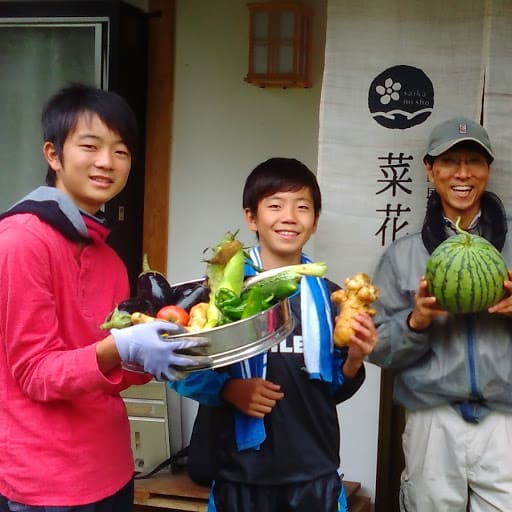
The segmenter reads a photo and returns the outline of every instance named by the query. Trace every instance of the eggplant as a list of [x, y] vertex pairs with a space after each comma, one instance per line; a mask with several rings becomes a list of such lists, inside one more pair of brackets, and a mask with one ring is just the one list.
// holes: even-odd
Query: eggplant
[[209, 302], [209, 289], [207, 286], [206, 282], [195, 282], [195, 283], [184, 285], [178, 285], [172, 289], [176, 292], [176, 301], [174, 304], [188, 311], [193, 306], [200, 302]]
[[164, 306], [173, 303], [173, 291], [171, 286], [163, 274], [150, 268], [147, 254], [144, 254], [143, 263], [143, 271], [138, 275], [136, 286], [136, 297], [150, 301], [156, 310], [157, 311]]
[[153, 316], [158, 312], [154, 305], [151, 301], [147, 299], [142, 297], [137, 296], [135, 297], [131, 297], [120, 302], [117, 306], [117, 310], [124, 311], [130, 313], [139, 312], [147, 314]]

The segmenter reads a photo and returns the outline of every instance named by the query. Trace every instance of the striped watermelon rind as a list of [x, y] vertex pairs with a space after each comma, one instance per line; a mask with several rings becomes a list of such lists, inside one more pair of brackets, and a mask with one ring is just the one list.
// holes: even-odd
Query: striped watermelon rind
[[485, 310], [498, 302], [505, 295], [504, 281], [508, 279], [508, 272], [507, 267], [499, 251], [488, 241], [482, 237], [471, 234], [458, 228], [459, 233], [442, 242], [433, 252], [428, 260], [425, 275], [429, 294], [435, 296], [440, 306], [452, 313], [471, 313]]

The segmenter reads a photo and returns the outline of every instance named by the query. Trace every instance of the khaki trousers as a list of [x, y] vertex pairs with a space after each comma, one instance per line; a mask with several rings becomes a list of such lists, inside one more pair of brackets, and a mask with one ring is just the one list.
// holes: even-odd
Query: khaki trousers
[[405, 468], [402, 474], [400, 498], [400, 511], [407, 512], [512, 512], [512, 415], [494, 411], [477, 424], [466, 422], [450, 405], [419, 411], [407, 411], [406, 424], [402, 438], [405, 461]]

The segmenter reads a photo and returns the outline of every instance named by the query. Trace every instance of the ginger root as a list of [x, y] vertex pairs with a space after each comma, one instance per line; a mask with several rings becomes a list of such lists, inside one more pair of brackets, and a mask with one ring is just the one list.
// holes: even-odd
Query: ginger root
[[334, 344], [340, 348], [349, 344], [350, 338], [354, 333], [352, 326], [353, 320], [356, 315], [361, 312], [365, 312], [371, 316], [375, 316], [376, 311], [369, 305], [378, 298], [379, 292], [378, 288], [371, 284], [369, 276], [364, 273], [356, 273], [351, 277], [344, 280], [345, 288], [337, 290], [331, 294], [331, 300], [335, 303], [339, 305], [340, 313], [337, 318], [333, 335]]

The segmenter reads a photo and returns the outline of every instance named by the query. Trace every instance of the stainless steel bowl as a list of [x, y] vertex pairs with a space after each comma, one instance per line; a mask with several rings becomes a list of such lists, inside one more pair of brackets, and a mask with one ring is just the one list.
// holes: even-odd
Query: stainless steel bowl
[[[293, 331], [294, 323], [288, 299], [284, 299], [268, 309], [248, 318], [210, 329], [176, 335], [176, 337], [183, 338], [191, 337], [195, 338], [199, 337], [208, 339], [208, 346], [189, 349], [185, 353], [196, 355], [207, 355], [213, 362], [213, 368], [218, 368], [238, 362], [266, 351], [283, 340]], [[189, 367], [188, 371], [196, 371], [206, 369], [198, 367]], [[179, 283], [171, 286], [179, 286], [194, 282], [190, 281], [185, 283]]]

